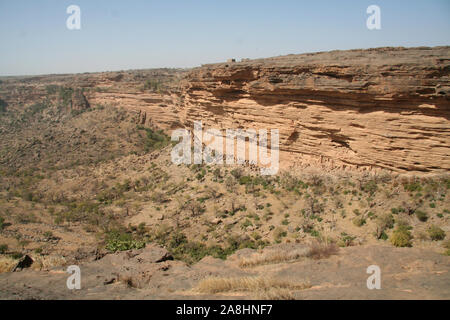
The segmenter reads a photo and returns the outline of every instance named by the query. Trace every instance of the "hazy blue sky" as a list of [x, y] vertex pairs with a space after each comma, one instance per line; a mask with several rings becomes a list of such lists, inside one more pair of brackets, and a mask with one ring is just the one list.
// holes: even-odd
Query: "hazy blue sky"
[[[185, 1], [103, 0], [0, 0], [0, 75], [86, 72], [161, 67], [193, 67], [203, 63], [220, 62], [232, 57], [239, 58], [255, 58], [316, 51], [387, 46], [425, 46], [450, 45], [450, 0], [323, 0], [305, 1], [223, 0]], [[371, 3], [381, 7], [381, 30], [369, 31], [366, 27], [366, 9]], [[65, 8], [76, 3], [81, 9], [81, 30], [70, 31], [66, 27], [67, 14]]]

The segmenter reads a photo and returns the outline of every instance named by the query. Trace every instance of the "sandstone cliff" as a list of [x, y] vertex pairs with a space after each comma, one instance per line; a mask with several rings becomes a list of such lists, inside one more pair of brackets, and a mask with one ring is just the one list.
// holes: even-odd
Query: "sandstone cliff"
[[397, 171], [444, 172], [450, 170], [450, 110], [449, 95], [450, 47], [433, 48], [384, 48], [365, 50], [339, 51], [310, 54], [294, 55], [236, 63], [226, 63], [202, 66], [188, 73], [185, 89], [182, 123], [188, 124], [199, 118], [209, 126], [223, 128], [278, 128], [280, 132], [280, 156], [285, 165], [322, 165], [326, 167], [385, 168]]
[[[17, 85], [3, 84], [7, 91], [0, 92], [0, 97], [8, 103], [29, 103], [45, 93], [45, 85], [49, 83], [84, 88], [89, 105], [119, 106], [136, 111], [136, 123], [154, 126], [169, 131], [183, 127], [192, 127], [194, 121], [202, 121], [204, 127], [223, 129], [233, 128], [280, 129], [280, 159], [283, 168], [312, 166], [327, 169], [390, 170], [415, 173], [441, 173], [450, 171], [450, 75], [450, 47], [421, 48], [382, 48], [363, 50], [337, 51], [284, 56], [272, 58], [205, 65], [191, 70], [128, 71], [90, 74], [39, 77], [19, 79]], [[144, 81], [150, 78], [164, 79], [165, 89], [149, 90], [145, 88]], [[35, 90], [25, 90], [37, 82]]]

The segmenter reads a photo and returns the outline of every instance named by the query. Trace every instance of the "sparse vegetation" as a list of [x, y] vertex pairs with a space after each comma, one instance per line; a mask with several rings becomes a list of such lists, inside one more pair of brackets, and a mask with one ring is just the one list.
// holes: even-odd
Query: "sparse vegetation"
[[366, 222], [366, 219], [363, 217], [357, 216], [359, 217], [356, 217], [352, 220], [354, 225], [358, 227], [359, 227], [363, 226]]
[[144, 149], [146, 153], [147, 152], [162, 148], [170, 144], [170, 137], [167, 136], [162, 130], [156, 131], [146, 127], [138, 126], [138, 130], [142, 130], [145, 131]]
[[394, 221], [395, 223], [394, 217], [390, 214], [384, 214], [384, 215], [377, 217], [376, 222], [377, 228], [376, 235], [377, 239], [382, 239], [387, 237], [386, 233], [385, 233], [387, 229], [390, 229], [394, 227]]
[[444, 239], [446, 235], [444, 230], [435, 225], [433, 225], [427, 230], [430, 237], [433, 241], [443, 240]]
[[276, 288], [280, 289], [303, 290], [311, 287], [311, 285], [307, 283], [302, 283], [286, 280], [271, 279], [259, 277], [229, 278], [212, 277], [200, 281], [196, 289], [202, 293], [215, 294], [213, 293], [236, 291], [244, 291], [257, 292], [262, 290], [264, 291]]
[[6, 112], [7, 108], [7, 104], [8, 105], [5, 100], [0, 99], [0, 114]]
[[247, 258], [242, 258], [239, 262], [239, 266], [243, 268], [249, 267], [253, 267], [258, 265], [271, 264], [283, 263], [284, 262], [293, 261], [305, 256], [306, 256], [306, 252], [302, 250], [295, 250], [293, 251], [270, 251], [260, 254]]
[[321, 242], [316, 241], [311, 244], [308, 254], [307, 252], [307, 257], [314, 259], [320, 259], [327, 258], [332, 255], [336, 255], [337, 254], [339, 249], [338, 249], [337, 245], [333, 243]]
[[[80, 93], [94, 94], [102, 100], [118, 92], [129, 95], [132, 88], [119, 85], [120, 81], [108, 80], [104, 87], [79, 89], [76, 85], [84, 81], [46, 85], [40, 98], [20, 106], [12, 105], [1, 111], [0, 125], [4, 138], [0, 143], [0, 221], [1, 241], [0, 252], [11, 266], [25, 254], [32, 255], [36, 263], [62, 248], [67, 249], [67, 260], [97, 258], [105, 253], [144, 248], [149, 243], [162, 246], [176, 259], [191, 265], [208, 256], [225, 259], [243, 249], [230, 260], [249, 274], [255, 270], [279, 268], [270, 264], [314, 264], [310, 259], [324, 259], [340, 253], [357, 252], [357, 248], [337, 249], [352, 246], [381, 244], [401, 247], [424, 246], [450, 251], [446, 244], [450, 179], [445, 177], [405, 178], [396, 174], [355, 173], [348, 171], [341, 175], [313, 169], [281, 171], [277, 176], [263, 176], [253, 165], [234, 166], [212, 166], [204, 164], [176, 165], [170, 161], [171, 143], [167, 133], [156, 129], [168, 123], [154, 121], [154, 112], [144, 114], [102, 102], [87, 112], [74, 112], [71, 108]], [[232, 280], [229, 291], [248, 290], [261, 299], [292, 299], [298, 296], [295, 290], [281, 285], [272, 288], [236, 284]], [[144, 74], [134, 79], [141, 89], [162, 92], [166, 89], [166, 80]], [[117, 279], [132, 287], [140, 287], [135, 278], [124, 276]], [[182, 263], [165, 262], [157, 264], [162, 272]], [[163, 110], [168, 102], [163, 97], [158, 106]], [[77, 252], [81, 242], [90, 252]], [[63, 261], [49, 259], [48, 265]], [[77, 246], [68, 246], [67, 241], [75, 241]], [[105, 73], [106, 78], [118, 76]]]
[[113, 252], [134, 249], [139, 249], [145, 247], [145, 242], [141, 240], [133, 239], [133, 236], [131, 234], [117, 230], [113, 230], [108, 233], [106, 239], [106, 249]]

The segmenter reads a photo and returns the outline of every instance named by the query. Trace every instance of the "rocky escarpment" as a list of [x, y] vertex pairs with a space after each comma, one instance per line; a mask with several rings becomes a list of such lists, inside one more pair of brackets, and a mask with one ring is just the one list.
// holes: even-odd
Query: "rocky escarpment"
[[195, 120], [201, 120], [207, 127], [224, 128], [257, 128], [280, 129], [280, 157], [285, 166], [300, 165], [321, 166], [325, 168], [350, 168], [370, 169], [383, 168], [398, 171], [421, 172], [447, 172], [450, 168], [450, 104], [449, 97], [450, 47], [433, 48], [384, 48], [365, 50], [337, 51], [311, 54], [294, 55], [235, 63], [224, 63], [204, 66], [193, 70], [188, 74], [185, 86], [184, 105], [181, 111], [181, 122], [189, 126]]
[[159, 69], [72, 75], [26, 77], [4, 80], [0, 88], [0, 97], [9, 106], [30, 104], [46, 97], [49, 87], [56, 85], [76, 89], [83, 88], [84, 96], [76, 106], [118, 106], [136, 111], [136, 123], [170, 131], [177, 128], [192, 127], [194, 121], [201, 121], [204, 127], [223, 129], [243, 128], [266, 129], [278, 129], [280, 134], [280, 163], [283, 168], [312, 166], [327, 169], [389, 170], [414, 173], [441, 173], [450, 171], [450, 75], [450, 46], [429, 48], [382, 48], [363, 50], [336, 51], [284, 56], [272, 58], [206, 65], [191, 70]]

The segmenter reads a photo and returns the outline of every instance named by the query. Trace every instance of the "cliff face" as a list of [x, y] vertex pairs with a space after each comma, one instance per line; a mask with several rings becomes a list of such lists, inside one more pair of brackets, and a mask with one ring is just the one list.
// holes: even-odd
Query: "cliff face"
[[364, 50], [337, 51], [286, 56], [240, 62], [212, 64], [189, 70], [160, 69], [57, 76], [42, 76], [29, 78], [7, 79], [0, 89], [0, 97], [10, 105], [22, 105], [45, 99], [49, 84], [82, 89], [89, 105], [119, 106], [136, 111], [136, 122], [142, 125], [149, 125], [169, 131], [184, 127], [191, 128], [194, 121], [201, 121], [204, 127], [223, 129], [243, 128], [266, 129], [278, 129], [280, 133], [280, 163], [282, 168], [312, 166], [327, 169], [377, 170], [381, 168], [402, 172], [423, 173], [441, 173], [450, 171], [450, 47], [429, 48], [383, 48]]
[[450, 104], [449, 97], [450, 47], [405, 49], [401, 48], [385, 48], [366, 50], [338, 51], [323, 53], [296, 55], [234, 63], [208, 65], [192, 70], [187, 76], [184, 86], [184, 103], [178, 110], [179, 122], [186, 126], [191, 126], [193, 121], [200, 120], [208, 127], [221, 128], [253, 128], [280, 129], [280, 157], [282, 165], [319, 166], [326, 168], [350, 168], [369, 169], [383, 168], [399, 171], [424, 172], [448, 172], [450, 168]]

